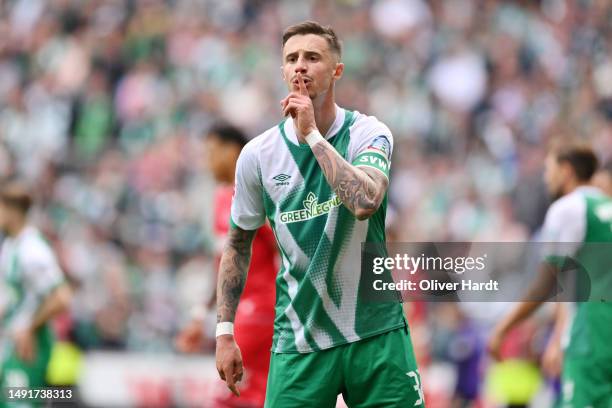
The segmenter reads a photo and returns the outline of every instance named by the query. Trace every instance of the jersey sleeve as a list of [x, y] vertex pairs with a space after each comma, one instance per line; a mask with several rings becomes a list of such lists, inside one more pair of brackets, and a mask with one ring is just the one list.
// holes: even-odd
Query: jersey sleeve
[[369, 167], [381, 171], [388, 179], [389, 175], [393, 145], [393, 138], [391, 132], [388, 127], [374, 117], [366, 117], [356, 121], [351, 128], [351, 144], [349, 148], [350, 159], [352, 164], [358, 167]]
[[230, 222], [231, 227], [239, 227], [245, 230], [253, 230], [257, 229], [263, 225], [265, 221], [265, 210], [264, 210], [262, 186], [259, 175], [259, 168], [257, 152], [255, 143], [258, 139], [254, 139], [244, 147], [237, 161], [234, 190], [234, 194], [232, 200]]
[[572, 195], [561, 199], [551, 205], [546, 215], [544, 224], [542, 228], [540, 240], [543, 244], [544, 257], [551, 257], [555, 256], [562, 257], [574, 255], [582, 244], [584, 240], [586, 232], [586, 202], [583, 197], [576, 195]]
[[38, 297], [46, 297], [51, 291], [64, 282], [64, 276], [55, 256], [50, 248], [45, 244], [40, 243], [27, 247], [27, 256], [24, 252], [20, 256], [25, 281], [31, 291]]
[[28, 289], [25, 294], [24, 298], [11, 321], [10, 326], [12, 332], [29, 325], [40, 307], [51, 292], [60, 285], [65, 282], [63, 273], [51, 249], [45, 244], [33, 240], [29, 240], [28, 245], [24, 245], [20, 251], [19, 257], [23, 276], [24, 284]]

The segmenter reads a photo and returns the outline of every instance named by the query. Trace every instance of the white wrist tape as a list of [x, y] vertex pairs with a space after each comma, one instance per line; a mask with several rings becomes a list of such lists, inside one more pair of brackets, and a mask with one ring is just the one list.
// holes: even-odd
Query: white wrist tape
[[226, 334], [233, 335], [234, 333], [234, 324], [231, 322], [219, 322], [221, 323], [217, 323], [216, 330], [216, 336], [214, 337], [218, 337], [222, 335], [228, 335]]
[[321, 141], [325, 140], [318, 130], [316, 129], [312, 131], [304, 138], [310, 147], [312, 147], [317, 143]]

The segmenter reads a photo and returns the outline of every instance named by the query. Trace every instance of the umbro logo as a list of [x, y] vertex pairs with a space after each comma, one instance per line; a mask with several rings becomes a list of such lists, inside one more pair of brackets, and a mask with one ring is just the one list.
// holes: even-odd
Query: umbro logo
[[281, 173], [273, 177], [273, 180], [277, 181], [276, 186], [289, 185], [289, 182], [286, 181], [291, 178], [291, 176], [283, 173]]
[[279, 174], [272, 178], [273, 179], [280, 182], [283, 182], [289, 179], [292, 176], [282, 173]]

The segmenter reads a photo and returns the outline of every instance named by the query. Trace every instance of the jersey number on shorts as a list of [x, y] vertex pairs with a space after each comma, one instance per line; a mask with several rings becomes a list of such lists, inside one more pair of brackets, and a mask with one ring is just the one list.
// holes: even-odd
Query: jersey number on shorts
[[414, 390], [418, 392], [419, 398], [414, 404], [414, 406], [422, 405], [423, 403], [424, 397], [419, 375], [418, 370], [414, 370], [416, 371], [411, 371], [405, 374], [412, 378], [413, 378], [415, 383], [414, 388]]

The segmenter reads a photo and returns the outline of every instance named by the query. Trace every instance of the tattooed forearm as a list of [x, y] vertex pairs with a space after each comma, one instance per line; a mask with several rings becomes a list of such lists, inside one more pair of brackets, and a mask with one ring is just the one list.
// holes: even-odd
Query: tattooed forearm
[[381, 203], [388, 184], [387, 178], [377, 170], [366, 168], [359, 168], [350, 164], [339, 155], [332, 145], [326, 142], [320, 142], [312, 146], [312, 150], [328, 182], [345, 206], [359, 219], [365, 219], [372, 215], [377, 210]]
[[240, 298], [245, 285], [251, 254], [251, 244], [256, 231], [247, 231], [237, 227], [229, 229], [228, 240], [224, 248], [220, 264], [219, 277], [217, 285], [217, 321], [220, 322], [228, 321], [233, 322]]

